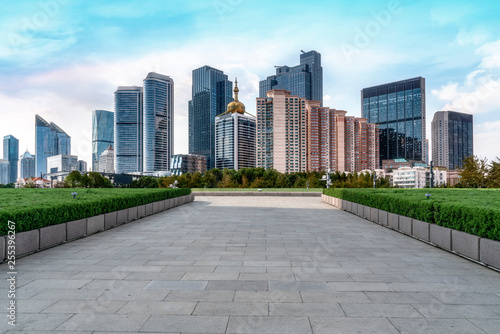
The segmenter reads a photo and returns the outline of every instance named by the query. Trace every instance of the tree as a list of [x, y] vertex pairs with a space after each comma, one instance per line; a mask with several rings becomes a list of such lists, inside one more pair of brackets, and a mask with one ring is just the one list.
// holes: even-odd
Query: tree
[[490, 188], [500, 188], [500, 158], [496, 157], [498, 161], [494, 161], [491, 163], [487, 178], [487, 187]]
[[476, 156], [471, 156], [464, 159], [463, 164], [463, 168], [460, 172], [460, 186], [466, 188], [482, 188], [486, 187], [488, 170], [488, 164], [486, 158], [482, 159]]
[[66, 177], [64, 182], [65, 182], [66, 187], [72, 188], [81, 187], [82, 185], [82, 177], [81, 173], [77, 170], [72, 170]]

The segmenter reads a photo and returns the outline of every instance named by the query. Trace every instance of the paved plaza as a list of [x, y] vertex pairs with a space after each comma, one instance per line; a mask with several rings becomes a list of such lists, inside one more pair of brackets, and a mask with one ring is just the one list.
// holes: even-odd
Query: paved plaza
[[[5, 279], [0, 288], [0, 299], [4, 316], [0, 318], [0, 333], [206, 333], [281, 333], [285, 334], [376, 333], [500, 333], [500, 273], [325, 204], [317, 197], [223, 197], [199, 196], [194, 202], [82, 239], [19, 259], [17, 263], [17, 327], [7, 325], [8, 287]], [[7, 277], [8, 267], [2, 263], [3, 277]]]

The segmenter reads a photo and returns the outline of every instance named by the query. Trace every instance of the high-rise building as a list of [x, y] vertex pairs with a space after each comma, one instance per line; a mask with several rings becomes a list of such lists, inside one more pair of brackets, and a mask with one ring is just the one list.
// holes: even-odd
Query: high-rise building
[[245, 105], [238, 100], [238, 88], [236, 79], [234, 91], [235, 95], [234, 100], [228, 106], [226, 112], [216, 117], [215, 123], [216, 131], [215, 137], [216, 153], [216, 158], [215, 167], [219, 169], [233, 169], [238, 170], [242, 168], [256, 167], [256, 120], [254, 116], [250, 115], [245, 115]]
[[204, 66], [192, 71], [192, 99], [189, 103], [189, 153], [207, 156], [207, 169], [215, 168], [215, 117], [226, 111], [226, 107], [232, 100], [232, 83], [222, 71], [208, 66]]
[[102, 110], [94, 110], [92, 113], [92, 170], [97, 171], [99, 164], [99, 157], [109, 145], [114, 145], [114, 113], [110, 111]]
[[49, 123], [37, 114], [35, 117], [35, 137], [36, 153], [35, 151], [36, 159], [36, 176], [39, 176], [48, 172], [47, 167], [47, 158], [53, 156], [62, 154], [67, 155], [71, 155], [71, 137], [53, 122]]
[[204, 173], [207, 169], [207, 157], [203, 155], [185, 154], [179, 154], [177, 155], [173, 155], [171, 159], [171, 168], [170, 170], [173, 175], [181, 175], [185, 173], [197, 173], [195, 172]]
[[374, 170], [378, 165], [379, 148], [378, 143], [378, 129], [375, 124], [367, 123], [366, 118], [356, 118], [352, 116], [346, 116], [346, 111], [327, 108], [321, 106], [319, 101], [307, 101], [282, 90], [273, 90], [268, 92], [267, 98], [257, 98], [257, 167], [272, 168], [284, 173], [310, 171], [331, 171], [350, 172], [366, 170]]
[[4, 185], [9, 183], [9, 161], [5, 159], [0, 159], [0, 184], [4, 184]]
[[450, 170], [459, 169], [463, 168], [463, 160], [473, 155], [473, 115], [452, 111], [437, 111], [434, 115], [431, 125], [432, 131], [432, 158], [434, 166], [446, 167]]
[[28, 178], [35, 177], [35, 157], [28, 152], [28, 149], [24, 154], [20, 156], [19, 165], [19, 173], [20, 173], [19, 177], [22, 178]]
[[62, 155], [58, 155], [52, 156], [47, 158], [47, 168], [49, 173], [54, 174], [64, 172], [70, 172], [74, 170], [78, 170], [79, 165], [78, 164], [78, 156], [72, 155], [64, 155], [60, 154]]
[[174, 142], [174, 82], [170, 77], [152, 72], [144, 79], [144, 116], [143, 120], [144, 124], [143, 132], [144, 138], [144, 148], [143, 159], [144, 163], [143, 172], [170, 171], [170, 159], [173, 154]]
[[321, 64], [321, 54], [315, 51], [303, 52], [300, 56], [300, 65], [292, 67], [286, 66], [276, 66], [276, 75], [270, 76], [266, 79], [259, 82], [259, 98], [265, 98], [268, 90], [285, 90], [290, 92], [294, 96], [308, 100], [319, 101], [322, 105], [323, 99], [323, 70]]
[[78, 160], [77, 167], [78, 165], [77, 170], [80, 171], [82, 173], [84, 173], [88, 171], [88, 169], [87, 162], [86, 162], [82, 160]]
[[426, 137], [426, 118], [425, 95], [425, 79], [421, 77], [366, 88], [361, 91], [362, 99], [362, 116], [367, 119], [369, 123], [378, 124], [380, 133], [380, 151], [379, 166], [383, 159], [396, 159], [403, 158], [409, 160], [425, 161], [425, 154], [424, 145]]
[[114, 151], [113, 146], [109, 145], [106, 150], [104, 150], [99, 159], [99, 165], [97, 171], [103, 173], [114, 173]]
[[114, 102], [115, 111], [114, 120], [114, 138], [115, 160], [114, 164], [116, 173], [120, 173], [141, 172], [143, 167], [143, 88], [135, 86], [120, 86], [115, 93]]
[[8, 135], [4, 137], [3, 148], [3, 158], [9, 161], [9, 183], [15, 183], [17, 179], [18, 175], [18, 170], [19, 148], [19, 140], [12, 135]]

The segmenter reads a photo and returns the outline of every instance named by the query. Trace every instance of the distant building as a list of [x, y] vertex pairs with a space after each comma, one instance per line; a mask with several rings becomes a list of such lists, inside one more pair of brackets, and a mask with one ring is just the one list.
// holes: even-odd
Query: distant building
[[121, 85], [115, 93], [114, 138], [115, 161], [114, 165], [117, 173], [122, 173], [141, 172], [143, 168], [143, 88], [135, 86], [126, 87]]
[[451, 170], [463, 168], [463, 160], [468, 157], [473, 156], [473, 115], [452, 111], [437, 111], [434, 115], [431, 125], [432, 129], [432, 159], [435, 166], [445, 167]]
[[361, 91], [362, 105], [362, 116], [367, 119], [369, 123], [373, 123], [379, 125], [380, 137], [380, 156], [379, 165], [383, 160], [390, 159], [403, 159], [419, 161], [425, 161], [426, 118], [425, 95], [425, 79], [421, 77], [366, 88]]
[[109, 145], [106, 150], [104, 150], [100, 156], [99, 161], [99, 165], [97, 171], [103, 173], [114, 173], [114, 151], [113, 146]]
[[147, 173], [161, 171], [169, 171], [170, 167], [170, 159], [173, 154], [174, 144], [174, 80], [167, 76], [151, 72], [147, 76], [144, 80], [144, 103], [143, 134], [144, 138], [143, 151], [143, 171]]
[[290, 92], [292, 96], [296, 96], [308, 100], [319, 101], [321, 105], [323, 101], [323, 70], [321, 64], [321, 54], [315, 51], [303, 52], [300, 56], [300, 65], [292, 67], [286, 66], [276, 66], [276, 75], [269, 76], [268, 78], [259, 82], [259, 98], [266, 98], [267, 91], [274, 90], [285, 90]]
[[0, 184], [4, 184], [4, 185], [9, 183], [9, 161], [5, 159], [0, 159]]
[[404, 167], [411, 167], [409, 168], [418, 167], [426, 168], [429, 166], [421, 161], [418, 161], [402, 159], [385, 159], [387, 160], [382, 160], [382, 169], [383, 169], [387, 172], [391, 172], [396, 169], [398, 169]]
[[197, 172], [201, 173], [205, 173], [207, 169], [207, 157], [203, 155], [185, 154], [179, 154], [177, 155], [173, 155], [171, 159], [171, 165], [170, 170], [173, 175], [181, 175], [187, 173], [193, 173]]
[[49, 123], [37, 114], [35, 117], [35, 131], [36, 159], [35, 157], [36, 165], [36, 175], [39, 176], [48, 172], [47, 163], [47, 158], [56, 155], [71, 155], [71, 137], [53, 122]]
[[402, 188], [424, 188], [427, 183], [427, 170], [422, 167], [416, 167], [412, 168], [408, 167], [403, 167], [397, 169], [393, 171], [393, 185], [398, 186]]
[[[47, 164], [48, 173], [51, 174], [64, 173], [68, 173], [75, 170], [79, 170], [78, 157], [74, 155], [55, 155], [57, 156], [47, 157]], [[62, 181], [66, 175], [52, 175], [57, 176], [60, 181]]]
[[106, 148], [110, 145], [114, 145], [114, 113], [110, 111], [102, 110], [94, 110], [92, 113], [92, 170], [97, 171], [99, 164], [99, 157]]
[[18, 170], [19, 148], [19, 140], [12, 135], [8, 135], [4, 137], [3, 148], [3, 158], [9, 161], [9, 177], [8, 175], [9, 183], [15, 183], [17, 179], [18, 175]]
[[208, 66], [204, 66], [192, 71], [192, 99], [189, 103], [189, 153], [207, 156], [207, 169], [215, 168], [215, 117], [225, 112], [227, 106], [232, 100], [232, 82], [228, 80], [228, 76], [222, 71]]
[[52, 183], [51, 181], [38, 177], [34, 177], [32, 178], [20, 178], [16, 181], [15, 186], [17, 188], [22, 188], [29, 184], [30, 187], [37, 188], [50, 188]]
[[215, 167], [219, 169], [233, 169], [238, 170], [244, 168], [256, 167], [256, 120], [254, 116], [250, 115], [245, 115], [245, 105], [238, 100], [238, 88], [236, 79], [234, 91], [235, 95], [234, 100], [229, 104], [225, 113], [216, 117], [215, 123], [216, 130], [215, 134], [216, 156], [216, 163]]
[[28, 178], [35, 177], [35, 157], [28, 152], [28, 149], [24, 154], [20, 156], [19, 164], [19, 168], [20, 178]]
[[86, 162], [82, 160], [78, 160], [78, 171], [81, 171], [79, 172], [84, 173], [88, 171], [88, 169], [87, 162]]

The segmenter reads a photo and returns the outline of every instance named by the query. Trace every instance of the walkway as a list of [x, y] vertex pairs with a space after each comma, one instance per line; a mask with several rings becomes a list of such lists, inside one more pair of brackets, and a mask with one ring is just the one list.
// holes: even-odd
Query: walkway
[[[464, 259], [322, 203], [319, 198], [301, 197], [198, 197], [195, 202], [17, 260], [17, 327], [8, 326], [5, 314], [0, 320], [0, 332], [31, 333], [203, 333], [313, 333], [317, 334], [344, 333], [498, 333], [500, 326], [500, 274]], [[8, 292], [6, 280], [0, 287], [1, 310], [6, 313]], [[0, 269], [7, 277], [7, 265], [1, 264]]]

